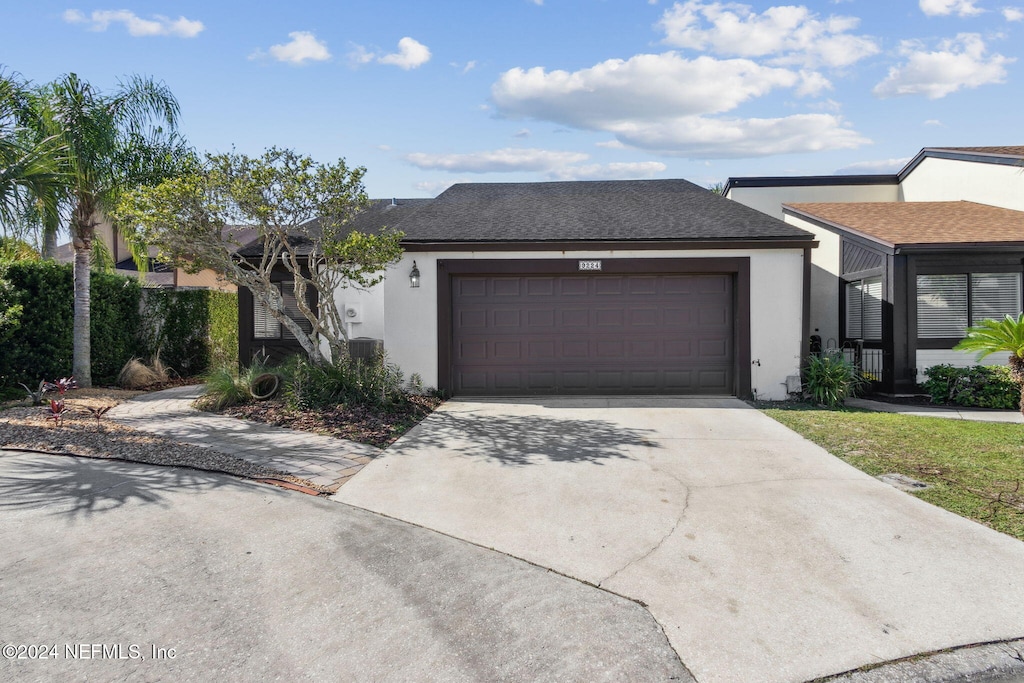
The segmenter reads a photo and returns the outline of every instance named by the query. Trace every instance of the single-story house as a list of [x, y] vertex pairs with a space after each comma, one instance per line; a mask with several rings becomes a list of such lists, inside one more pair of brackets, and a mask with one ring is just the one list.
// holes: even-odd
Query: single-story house
[[[969, 365], [976, 363], [975, 355], [952, 350], [969, 326], [981, 320], [1022, 312], [1022, 273], [1024, 269], [1024, 148], [1018, 147], [924, 148], [897, 175], [731, 178], [726, 187], [727, 197], [812, 232], [820, 246], [812, 252], [810, 330], [824, 346], [851, 349], [882, 392], [911, 393], [927, 368], [940, 364]], [[985, 363], [1005, 362], [1005, 358], [990, 356]]]
[[[380, 200], [355, 219], [351, 227], [365, 232], [387, 227], [404, 232], [404, 256], [370, 292], [344, 288], [335, 294], [351, 322], [351, 338], [381, 339], [391, 361], [433, 386], [464, 396], [675, 394], [787, 397], [807, 350], [810, 254], [817, 243], [811, 233], [682, 180], [456, 184], [432, 200]], [[271, 345], [278, 354], [290, 344], [279, 326], [269, 325], [249, 293], [240, 291], [240, 359]]]

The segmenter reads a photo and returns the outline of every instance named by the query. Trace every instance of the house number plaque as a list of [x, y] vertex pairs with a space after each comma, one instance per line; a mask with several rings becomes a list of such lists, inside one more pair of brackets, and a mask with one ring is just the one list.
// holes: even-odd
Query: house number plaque
[[578, 260], [578, 271], [602, 271], [602, 260]]

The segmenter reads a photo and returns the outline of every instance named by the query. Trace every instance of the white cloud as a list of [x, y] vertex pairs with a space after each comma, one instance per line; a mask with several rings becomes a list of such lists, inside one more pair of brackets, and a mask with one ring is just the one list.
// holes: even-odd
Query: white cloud
[[[354, 44], [347, 57], [351, 65], [357, 66], [373, 62], [397, 66], [405, 70], [415, 69], [429, 61], [432, 56], [429, 48], [410, 37], [403, 37], [398, 43], [398, 51], [390, 54], [379, 54], [369, 50], [361, 45]], [[463, 74], [475, 67], [476, 62], [468, 62], [463, 70]]]
[[626, 147], [622, 142], [617, 139], [611, 139], [613, 140], [602, 141], [595, 143], [596, 147], [608, 149], [625, 149]]
[[353, 44], [347, 56], [349, 62], [353, 67], [358, 66], [372, 62], [376, 58], [375, 54], [369, 51], [363, 46]]
[[908, 59], [904, 64], [889, 68], [888, 76], [872, 90], [875, 95], [882, 98], [906, 95], [923, 95], [930, 99], [938, 99], [963, 88], [975, 88], [983, 85], [1004, 82], [1007, 74], [1005, 66], [1016, 60], [996, 54], [987, 57], [985, 43], [978, 34], [964, 33], [953, 39], [943, 40], [936, 51], [928, 51], [917, 41], [902, 41], [899, 53]]
[[1003, 16], [1006, 21], [1011, 22], [1024, 21], [1024, 10], [1014, 7], [1007, 7], [1002, 9]]
[[836, 175], [884, 174], [890, 174], [898, 172], [910, 161], [912, 157], [906, 157], [902, 158], [893, 158], [882, 160], [859, 162], [848, 165], [835, 171]]
[[87, 24], [89, 29], [95, 31], [104, 31], [113, 23], [122, 23], [130, 35], [135, 37], [158, 36], [171, 36], [189, 38], [195, 37], [204, 30], [204, 24], [200, 21], [187, 19], [183, 16], [174, 19], [161, 15], [155, 15], [150, 19], [144, 19], [128, 10], [96, 10], [87, 16], [79, 10], [69, 9], [62, 14], [63, 20], [68, 23]]
[[381, 63], [393, 65], [406, 70], [417, 68], [430, 60], [431, 53], [427, 47], [410, 37], [403, 37], [398, 44], [398, 52], [382, 56], [377, 60]]
[[928, 119], [923, 122], [923, 125], [927, 126], [944, 127], [940, 120], [934, 119]]
[[568, 165], [585, 161], [589, 158], [587, 154], [575, 152], [519, 148], [505, 148], [497, 150], [458, 154], [440, 154], [412, 153], [405, 156], [405, 160], [418, 168], [426, 170], [441, 170], [458, 173], [523, 172], [523, 171], [548, 172]]
[[429, 181], [422, 181], [415, 183], [413, 187], [419, 191], [427, 193], [435, 197], [456, 183], [466, 182], [470, 182], [469, 178], [459, 180]]
[[450, 66], [457, 69], [460, 69], [462, 74], [465, 74], [477, 67], [477, 62], [474, 60], [470, 60], [464, 64], [457, 62], [449, 62]]
[[[649, 178], [667, 170], [667, 165], [659, 161], [600, 163], [582, 163], [589, 160], [589, 155], [577, 152], [514, 148], [501, 149], [461, 154], [436, 154], [416, 153], [405, 155], [406, 161], [419, 168], [426, 170], [438, 170], [456, 173], [495, 173], [526, 172], [543, 173], [548, 179], [559, 180], [630, 179]], [[416, 188], [425, 191], [442, 190], [451, 185], [431, 181], [418, 184]]]
[[954, 13], [961, 17], [975, 16], [984, 12], [984, 10], [975, 6], [975, 0], [919, 0], [919, 6], [923, 13], [929, 16], [947, 16]]
[[664, 42], [669, 45], [732, 57], [765, 57], [777, 64], [800, 64], [806, 66], [844, 67], [880, 51], [873, 38], [849, 34], [859, 25], [859, 18], [834, 16], [822, 20], [805, 6], [774, 6], [759, 14], [746, 4], [689, 0], [676, 3], [664, 13], [657, 26], [665, 32]]
[[800, 96], [814, 96], [818, 95], [825, 90], [829, 90], [833, 89], [832, 83], [819, 72], [802, 70], [800, 73], [800, 83], [796, 89], [796, 94]]
[[[300, 65], [307, 61], [325, 61], [330, 59], [331, 55], [325, 42], [318, 40], [312, 32], [302, 31], [296, 31], [288, 34], [291, 39], [288, 43], [272, 45], [268, 50], [270, 56], [279, 61], [296, 65]], [[265, 52], [257, 50], [249, 55], [249, 59], [256, 59], [265, 57]]]
[[568, 166], [548, 172], [548, 177], [554, 180], [613, 180], [644, 179], [651, 178], [667, 169], [666, 163], [653, 161], [646, 162], [620, 162], [605, 164], [590, 164], [575, 166]]
[[540, 66], [529, 69], [515, 68], [502, 74], [491, 90], [492, 99], [502, 115], [510, 117], [529, 117], [557, 122], [579, 128], [604, 129], [617, 122], [660, 119], [664, 117], [714, 113], [727, 111], [752, 98], [764, 95], [779, 87], [793, 87], [799, 82], [799, 75], [789, 70], [762, 66], [748, 60], [718, 60], [703, 56], [689, 61], [672, 52], [659, 55], [648, 54], [635, 56], [627, 60], [609, 60], [573, 73], [559, 70], [547, 71]]
[[626, 123], [610, 128], [624, 144], [668, 155], [698, 159], [745, 158], [782, 154], [856, 148], [871, 141], [847, 126], [840, 117], [828, 114], [798, 114], [779, 118], [722, 119], [696, 116], [680, 117], [653, 123]]
[[667, 155], [697, 158], [734, 158], [857, 147], [869, 141], [850, 129], [840, 117], [829, 114], [803, 114], [777, 118], [716, 118], [708, 116], [730, 111], [744, 102], [780, 88], [802, 88], [808, 92], [825, 89], [828, 80], [799, 74], [787, 69], [761, 66], [746, 59], [717, 60], [708, 56], [688, 60], [671, 51], [661, 55], [639, 55], [627, 60], [612, 60], [575, 72], [513, 69], [504, 73], [492, 87], [492, 97], [500, 115], [512, 118], [534, 118], [588, 130], [611, 132], [620, 144]]

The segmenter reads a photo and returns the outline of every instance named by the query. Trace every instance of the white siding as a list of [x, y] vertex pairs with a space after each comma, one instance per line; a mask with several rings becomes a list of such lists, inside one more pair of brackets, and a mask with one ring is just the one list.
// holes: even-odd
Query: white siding
[[779, 219], [783, 219], [782, 204], [818, 202], [887, 202], [899, 200], [899, 187], [895, 184], [879, 184], [871, 185], [782, 186], [772, 187], [732, 187], [726, 197]]
[[787, 214], [784, 221], [812, 233], [820, 245], [812, 251], [810, 325], [811, 333], [821, 335], [824, 344], [833, 339], [837, 345], [840, 338], [839, 321], [839, 277], [841, 265], [841, 241], [838, 234], [795, 215]]
[[927, 157], [904, 180], [901, 185], [902, 200], [907, 201], [970, 201], [1017, 210], [1024, 210], [1024, 165], [1013, 166], [950, 160]]
[[[696, 252], [673, 251], [499, 252], [430, 252], [406, 253], [400, 262], [390, 270], [387, 280], [370, 292], [359, 295], [364, 304], [364, 322], [353, 335], [383, 338], [390, 359], [401, 367], [407, 376], [418, 372], [427, 386], [438, 386], [438, 354], [437, 261], [472, 259], [553, 259], [677, 258], [750, 257], [751, 274], [751, 359], [761, 363], [752, 367], [752, 386], [759, 396], [772, 399], [786, 399], [785, 377], [798, 374], [802, 336], [802, 249], [785, 250], [712, 250]], [[420, 288], [411, 288], [408, 277], [414, 259], [423, 276]], [[349, 294], [343, 293], [338, 296], [347, 301]]]

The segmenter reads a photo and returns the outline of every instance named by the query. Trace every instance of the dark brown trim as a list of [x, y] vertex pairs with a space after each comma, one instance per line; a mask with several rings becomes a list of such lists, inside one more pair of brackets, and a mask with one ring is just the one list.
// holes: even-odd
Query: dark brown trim
[[812, 272], [811, 251], [808, 247], [803, 254], [803, 282], [802, 305], [802, 322], [801, 329], [802, 339], [800, 349], [800, 367], [803, 368], [810, 352], [810, 326], [811, 304], [811, 278]]
[[[735, 273], [734, 303], [735, 395], [741, 398], [751, 398], [751, 350], [750, 257], [714, 257], [710, 258], [648, 258], [602, 259], [602, 274], [646, 274]], [[578, 274], [578, 258], [565, 259], [450, 259], [437, 261], [438, 357], [438, 384], [440, 390], [449, 392], [453, 389], [452, 366], [452, 278], [457, 275], [544, 274]], [[809, 307], [809, 288], [807, 288], [805, 305]], [[810, 247], [804, 243], [805, 253], [809, 253]]]
[[746, 188], [814, 187], [840, 186], [887, 185], [899, 185], [899, 177], [895, 174], [863, 174], [859, 175], [803, 176], [772, 177], [768, 176], [744, 177], [729, 177], [722, 193], [726, 194], [733, 189]]
[[466, 252], [550, 251], [554, 252], [575, 251], [584, 252], [634, 250], [676, 250], [681, 251], [723, 249], [795, 249], [814, 248], [819, 245], [809, 234], [808, 239], [796, 239], [725, 241], [571, 241], [546, 242], [542, 241], [514, 242], [402, 242], [402, 248], [408, 252]]

